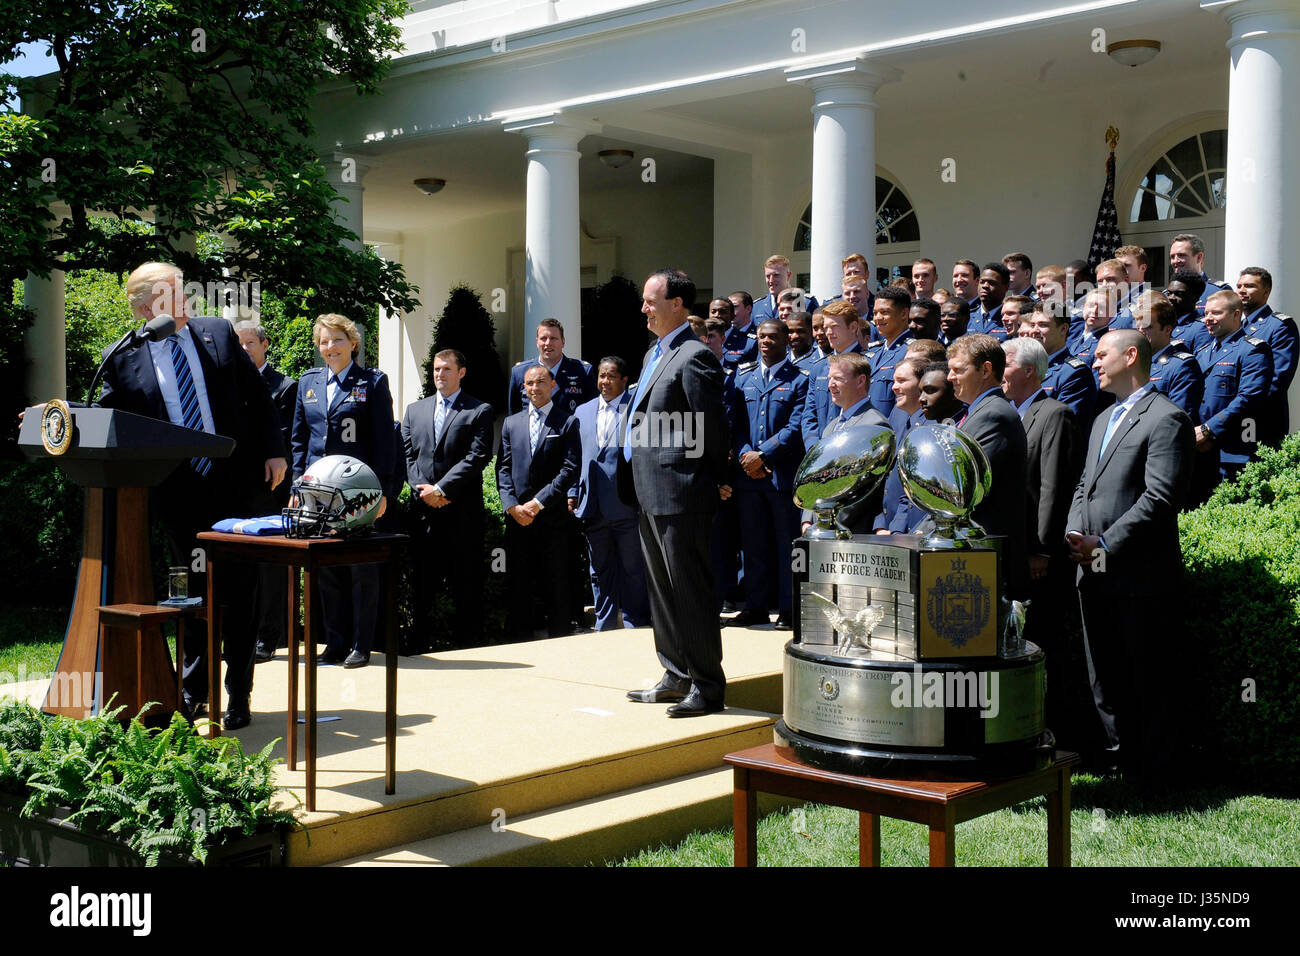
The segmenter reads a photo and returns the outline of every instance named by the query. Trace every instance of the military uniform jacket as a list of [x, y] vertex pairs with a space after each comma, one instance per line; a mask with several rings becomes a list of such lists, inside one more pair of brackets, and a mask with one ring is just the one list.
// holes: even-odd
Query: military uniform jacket
[[1078, 357], [1071, 355], [1068, 347], [1060, 350], [1049, 358], [1048, 372], [1042, 384], [1043, 389], [1047, 396], [1068, 406], [1078, 422], [1088, 425], [1092, 421], [1098, 393], [1097, 381], [1087, 363]]
[[[578, 406], [598, 396], [591, 364], [576, 358], [564, 356], [554, 370], [556, 389], [552, 397], [553, 405], [563, 408], [566, 415], [572, 415]], [[539, 364], [538, 358], [534, 357], [518, 363], [512, 369], [508, 392], [508, 415], [512, 415], [529, 407], [530, 403], [523, 389], [524, 377], [529, 368]]]
[[[1220, 461], [1227, 463], [1246, 463], [1256, 450], [1260, 418], [1273, 374], [1272, 353], [1266, 341], [1246, 335], [1243, 327], [1218, 342], [1205, 346], [1195, 355], [1204, 375], [1204, 393], [1200, 410], [1201, 421], [1213, 434], [1220, 451]], [[1254, 418], [1254, 427], [1248, 431], [1245, 420]]]
[[872, 367], [868, 394], [870, 405], [887, 418], [895, 407], [895, 397], [892, 390], [894, 370], [899, 362], [906, 358], [908, 344], [914, 337], [910, 329], [906, 329], [891, 343], [874, 343], [867, 353]]
[[1194, 355], [1204, 346], [1213, 342], [1213, 337], [1209, 332], [1202, 319], [1198, 317], [1195, 313], [1191, 313], [1175, 326], [1171, 334], [1171, 339], [1182, 343], [1187, 351]]
[[743, 330], [732, 326], [724, 338], [724, 349], [721, 362], [725, 368], [734, 368], [741, 364], [758, 361], [757, 324], [751, 318], [751, 323]]
[[1163, 394], [1188, 415], [1193, 424], [1200, 424], [1200, 409], [1204, 392], [1204, 376], [1193, 354], [1184, 349], [1182, 342], [1172, 341], [1169, 345], [1153, 356], [1150, 377], [1151, 384], [1159, 393]]
[[328, 402], [327, 391], [330, 369], [317, 366], [305, 372], [300, 379], [293, 428], [293, 474], [296, 481], [315, 460], [328, 455], [347, 455], [359, 459], [374, 470], [386, 494], [391, 498], [399, 491], [403, 475], [398, 466], [392, 400], [386, 375], [381, 371], [361, 367], [354, 361], [338, 388], [333, 404]]
[[1243, 320], [1247, 336], [1261, 339], [1267, 342], [1272, 352], [1273, 373], [1268, 396], [1271, 407], [1269, 413], [1271, 418], [1281, 417], [1281, 421], [1273, 421], [1275, 437], [1279, 438], [1288, 431], [1289, 418], [1286, 395], [1296, 374], [1297, 360], [1300, 355], [1300, 341], [1295, 320], [1287, 315], [1275, 312], [1266, 304], [1247, 320]]
[[732, 444], [738, 461], [747, 452], [758, 451], [773, 474], [762, 479], [752, 479], [737, 465], [737, 487], [746, 488], [769, 485], [779, 491], [792, 491], [794, 474], [804, 455], [801, 428], [808, 390], [809, 373], [785, 361], [772, 375], [767, 384], [763, 383], [761, 363], [746, 364], [737, 369], [736, 384], [737, 400], [732, 415]]

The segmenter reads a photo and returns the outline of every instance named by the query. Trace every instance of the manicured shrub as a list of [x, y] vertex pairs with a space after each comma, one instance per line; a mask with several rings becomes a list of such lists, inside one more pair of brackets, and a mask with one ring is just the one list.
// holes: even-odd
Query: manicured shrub
[[467, 285], [459, 284], [452, 288], [442, 312], [436, 322], [433, 340], [423, 370], [426, 385], [423, 396], [432, 395], [435, 391], [432, 378], [433, 358], [442, 349], [457, 349], [465, 355], [467, 372], [461, 386], [466, 393], [493, 406], [500, 415], [504, 410], [508, 380], [495, 345], [495, 325], [491, 314], [482, 304], [480, 294]]
[[1206, 504], [1180, 518], [1185, 574], [1183, 592], [1168, 599], [1185, 614], [1185, 652], [1197, 677], [1186, 698], [1190, 715], [1200, 717], [1197, 733], [1205, 750], [1207, 771], [1291, 791], [1300, 790], [1300, 435], [1292, 435], [1277, 449], [1264, 449], [1260, 460], [1249, 465], [1237, 480], [1219, 487]]

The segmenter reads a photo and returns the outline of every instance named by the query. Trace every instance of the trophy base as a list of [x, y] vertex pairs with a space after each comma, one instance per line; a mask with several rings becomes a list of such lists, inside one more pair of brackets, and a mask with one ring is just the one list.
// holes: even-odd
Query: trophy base
[[1055, 744], [1044, 717], [1045, 654], [1032, 644], [1025, 655], [1013, 658], [985, 657], [943, 661], [915, 661], [892, 654], [838, 655], [825, 646], [791, 643], [785, 647], [783, 716], [776, 726], [775, 742], [804, 762], [820, 768], [861, 775], [939, 779], [986, 779], [1011, 776], [1042, 768], [1050, 763]]
[[825, 739], [792, 731], [782, 718], [774, 727], [774, 744], [804, 763], [818, 768], [848, 774], [894, 779], [965, 781], [1010, 778], [1045, 768], [1051, 764], [1055, 748], [1055, 741], [1050, 731], [1046, 731], [1036, 740], [991, 746], [978, 753], [956, 753], [884, 748]]

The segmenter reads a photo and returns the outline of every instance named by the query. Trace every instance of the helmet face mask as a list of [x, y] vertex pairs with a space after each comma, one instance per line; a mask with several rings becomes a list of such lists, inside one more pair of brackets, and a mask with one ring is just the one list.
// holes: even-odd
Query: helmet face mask
[[383, 491], [373, 470], [355, 457], [333, 454], [319, 459], [292, 485], [292, 492], [298, 502], [297, 506], [284, 509], [286, 534], [291, 537], [324, 537], [334, 531], [343, 536], [369, 532], [376, 520]]

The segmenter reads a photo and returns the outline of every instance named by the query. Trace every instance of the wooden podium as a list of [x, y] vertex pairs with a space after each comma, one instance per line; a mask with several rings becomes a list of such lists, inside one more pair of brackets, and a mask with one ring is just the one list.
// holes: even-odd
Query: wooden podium
[[223, 458], [233, 453], [235, 440], [114, 409], [68, 407], [61, 402], [25, 411], [18, 444], [28, 458], [50, 460], [85, 491], [83, 544], [73, 605], [62, 650], [41, 710], [80, 719], [98, 714], [115, 692], [122, 704], [159, 701], [167, 714], [180, 708], [176, 679], [168, 649], [157, 625], [145, 641], [105, 641], [101, 633], [99, 607], [106, 605], [154, 605], [156, 600], [151, 574], [148, 490], [164, 481], [179, 464], [193, 457]]

